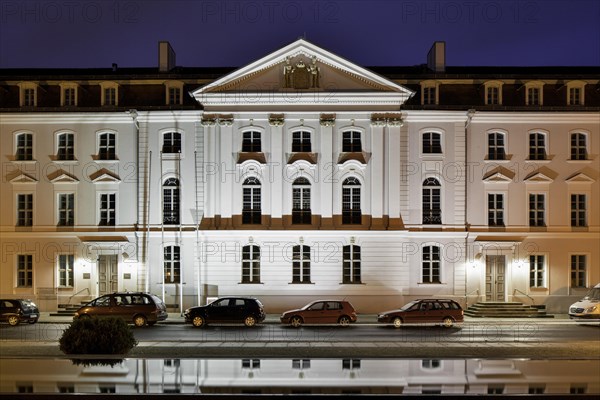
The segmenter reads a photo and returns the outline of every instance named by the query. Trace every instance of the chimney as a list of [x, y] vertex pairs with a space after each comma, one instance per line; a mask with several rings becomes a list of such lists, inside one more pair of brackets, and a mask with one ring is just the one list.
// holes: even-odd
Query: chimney
[[167, 72], [173, 69], [176, 65], [175, 57], [175, 53], [173, 49], [168, 41], [159, 41], [159, 72]]
[[117, 71], [118, 67], [117, 63], [112, 63], [112, 71], [115, 72]]
[[435, 72], [445, 72], [445, 42], [441, 41], [436, 41], [431, 48], [428, 53], [427, 58], [427, 67]]

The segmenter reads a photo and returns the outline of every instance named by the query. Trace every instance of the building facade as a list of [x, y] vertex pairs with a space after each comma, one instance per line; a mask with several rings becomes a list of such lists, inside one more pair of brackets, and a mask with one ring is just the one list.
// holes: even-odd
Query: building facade
[[566, 312], [566, 307], [600, 279], [598, 192], [600, 116], [599, 73], [592, 67], [539, 68], [445, 67], [444, 44], [438, 41], [430, 51], [427, 66], [363, 68], [301, 38], [239, 69], [178, 68], [168, 42], [159, 43], [159, 68], [91, 70], [0, 70], [0, 120], [2, 156], [2, 296], [34, 297], [45, 310], [119, 290], [146, 290], [161, 296], [174, 312], [221, 295], [248, 295], [260, 298], [268, 312], [277, 312], [325, 297], [348, 299], [362, 313], [378, 312], [421, 297], [448, 297], [467, 305], [479, 301], [516, 301], [546, 305], [551, 312]]

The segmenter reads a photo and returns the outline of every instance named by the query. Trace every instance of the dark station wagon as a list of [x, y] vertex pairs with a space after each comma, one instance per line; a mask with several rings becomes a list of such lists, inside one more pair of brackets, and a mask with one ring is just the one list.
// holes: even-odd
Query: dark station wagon
[[21, 299], [0, 299], [0, 321], [8, 322], [10, 326], [15, 326], [22, 322], [26, 322], [30, 324], [36, 323], [38, 321], [40, 313], [38, 307], [31, 300]]
[[421, 299], [410, 302], [397, 310], [383, 312], [378, 314], [378, 322], [383, 323], [392, 323], [394, 327], [398, 328], [405, 324], [441, 324], [445, 327], [451, 327], [456, 323], [460, 323], [464, 321], [463, 311], [461, 307], [457, 302], [447, 299]]
[[99, 317], [110, 317], [108, 316], [120, 317], [133, 324], [139, 327], [146, 325], [153, 326], [156, 322], [166, 320], [168, 316], [164, 302], [156, 296], [150, 293], [134, 292], [124, 292], [118, 293], [108, 294], [95, 299], [80, 308], [75, 314], [74, 319], [80, 318]]

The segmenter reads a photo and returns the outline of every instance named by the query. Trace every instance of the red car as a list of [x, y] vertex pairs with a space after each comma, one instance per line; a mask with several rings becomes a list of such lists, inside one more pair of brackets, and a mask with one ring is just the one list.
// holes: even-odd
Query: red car
[[396, 310], [383, 312], [378, 315], [378, 322], [385, 323], [392, 323], [397, 329], [404, 324], [419, 324], [426, 323], [441, 324], [445, 327], [451, 327], [456, 323], [463, 322], [464, 319], [462, 307], [456, 302], [448, 299], [423, 299], [413, 301]]
[[281, 323], [285, 324], [289, 324], [295, 327], [299, 327], [303, 324], [338, 324], [342, 326], [346, 326], [357, 321], [357, 316], [356, 312], [353, 306], [348, 301], [328, 300], [319, 300], [310, 303], [300, 309], [290, 310], [283, 313], [280, 318]]

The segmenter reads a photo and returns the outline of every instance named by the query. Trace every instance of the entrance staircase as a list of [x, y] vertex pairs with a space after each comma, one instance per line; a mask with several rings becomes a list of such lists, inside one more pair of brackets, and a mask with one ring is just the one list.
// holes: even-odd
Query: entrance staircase
[[59, 304], [56, 312], [52, 312], [48, 315], [53, 316], [73, 316], [76, 311], [83, 305], [87, 303], [85, 302], [80, 303], [82, 304]]
[[527, 305], [517, 302], [479, 302], [470, 306], [465, 310], [464, 315], [471, 317], [506, 318], [553, 318], [554, 316], [546, 313], [545, 305]]

